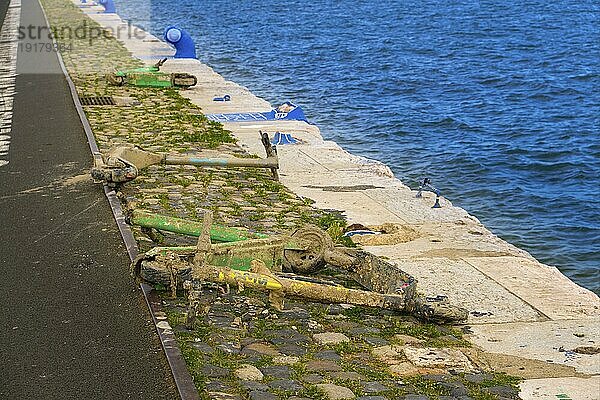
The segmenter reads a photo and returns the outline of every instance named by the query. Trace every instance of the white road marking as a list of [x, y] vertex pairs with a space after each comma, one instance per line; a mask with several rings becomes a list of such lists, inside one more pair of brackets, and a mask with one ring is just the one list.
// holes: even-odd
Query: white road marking
[[13, 104], [15, 91], [16, 67], [18, 40], [18, 29], [20, 22], [21, 4], [21, 0], [11, 0], [7, 13], [0, 32], [0, 167], [7, 165], [9, 162], [8, 158], [9, 154], [10, 139], [13, 111]]

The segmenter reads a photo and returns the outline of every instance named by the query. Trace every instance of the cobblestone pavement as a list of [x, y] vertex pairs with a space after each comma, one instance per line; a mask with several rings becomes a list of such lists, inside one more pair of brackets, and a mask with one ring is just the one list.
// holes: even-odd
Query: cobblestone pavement
[[186, 305], [180, 298], [172, 299], [165, 296], [164, 303], [169, 311], [166, 317], [177, 334], [182, 351], [197, 384], [205, 390], [207, 399], [343, 399], [347, 398], [378, 399], [476, 398], [480, 399], [517, 398], [518, 391], [512, 386], [517, 380], [503, 375], [483, 372], [469, 362], [459, 350], [470, 345], [461, 338], [461, 331], [451, 328], [422, 323], [409, 316], [398, 315], [382, 310], [344, 305], [331, 305], [287, 300], [285, 310], [278, 312], [269, 307], [267, 297], [257, 292], [225, 293], [217, 286], [204, 287], [200, 308], [204, 314], [191, 331], [184, 327]]
[[[264, 294], [245, 290], [241, 294], [216, 285], [204, 285], [201, 290], [201, 314], [192, 330], [184, 327], [185, 297], [171, 298], [164, 294], [163, 328], [174, 330], [191, 373], [202, 397], [209, 399], [401, 399], [454, 398], [469, 399], [517, 398], [516, 380], [505, 375], [486, 372], [469, 360], [461, 350], [469, 347], [460, 330], [418, 322], [414, 318], [380, 310], [346, 305], [326, 305], [287, 299], [284, 311], [277, 311], [270, 307]], [[209, 122], [198, 108], [173, 90], [107, 86], [103, 75], [113, 69], [140, 66], [116, 39], [102, 36], [90, 44], [84, 39], [62, 40], [70, 46], [62, 55], [81, 96], [113, 96], [134, 98], [138, 104], [133, 106], [87, 106], [85, 110], [100, 148], [104, 152], [114, 145], [126, 143], [139, 145], [147, 150], [181, 154], [210, 150], [216, 153], [250, 158], [220, 124]], [[311, 200], [298, 197], [271, 177], [268, 171], [257, 169], [224, 169], [183, 166], [155, 166], [142, 171], [137, 179], [120, 187], [119, 196], [125, 209], [138, 208], [158, 213], [200, 220], [204, 210], [211, 210], [217, 223], [270, 234], [282, 233], [304, 223], [314, 223], [327, 230], [339, 242], [345, 222], [340, 212], [319, 210], [311, 206]], [[53, 26], [76, 26], [86, 17], [67, 0], [41, 0]], [[142, 251], [157, 244], [135, 227], [134, 233]], [[195, 239], [166, 234], [161, 240], [165, 244], [195, 243]], [[337, 270], [329, 269], [323, 272], [330, 278], [343, 279]], [[97, 26], [87, 18], [87, 26]]]

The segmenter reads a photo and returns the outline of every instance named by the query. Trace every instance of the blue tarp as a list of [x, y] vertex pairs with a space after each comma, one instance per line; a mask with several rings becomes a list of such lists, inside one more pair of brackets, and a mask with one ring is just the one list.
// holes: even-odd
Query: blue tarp
[[[221, 122], [249, 122], [262, 121], [285, 120], [293, 120], [306, 121], [306, 118], [302, 109], [302, 108], [291, 103], [288, 102], [278, 108], [269, 112], [255, 113], [241, 113], [219, 114], [208, 114], [206, 115], [209, 120]], [[284, 106], [293, 108], [287, 112], [277, 111]]]
[[265, 121], [270, 119], [265, 115], [270, 113], [234, 113], [232, 114], [208, 114], [206, 115], [209, 120], [221, 122], [236, 122], [259, 121]]

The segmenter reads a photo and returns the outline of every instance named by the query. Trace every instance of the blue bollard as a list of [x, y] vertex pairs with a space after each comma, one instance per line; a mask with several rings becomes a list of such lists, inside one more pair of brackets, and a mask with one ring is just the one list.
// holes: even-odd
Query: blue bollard
[[113, 0], [98, 0], [98, 3], [104, 7], [105, 9], [104, 13], [116, 13], [116, 10], [115, 5]]
[[164, 37], [165, 41], [175, 47], [176, 51], [174, 58], [196, 58], [196, 53], [195, 44], [193, 40], [189, 34], [184, 30], [175, 26], [170, 26], [165, 30]]

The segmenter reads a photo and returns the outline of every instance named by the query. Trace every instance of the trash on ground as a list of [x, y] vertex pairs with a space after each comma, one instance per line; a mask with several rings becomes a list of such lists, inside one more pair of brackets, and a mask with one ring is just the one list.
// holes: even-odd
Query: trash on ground
[[134, 69], [110, 72], [106, 77], [109, 83], [116, 86], [131, 85], [141, 87], [168, 88], [176, 87], [181, 88], [188, 88], [197, 85], [197, 77], [186, 73], [166, 73], [160, 71], [160, 67], [164, 64], [167, 59], [165, 57], [152, 66], [143, 67]]
[[[167, 247], [156, 247], [139, 256], [132, 265], [133, 274], [149, 284], [163, 284], [174, 292], [186, 282], [188, 288], [193, 291], [191, 282], [209, 282], [233, 285], [241, 289], [246, 287], [269, 292], [269, 297], [274, 307], [281, 309], [286, 295], [304, 298], [319, 302], [363, 305], [410, 313], [421, 319], [438, 322], [458, 322], [466, 320], [468, 311], [451, 305], [444, 296], [426, 298], [416, 293], [416, 280], [396, 266], [362, 250], [335, 245], [327, 233], [315, 226], [307, 225], [297, 229], [289, 234], [217, 244], [211, 243], [212, 223], [212, 214], [207, 212], [201, 225], [202, 229], [196, 246]], [[327, 265], [341, 269], [366, 290], [352, 289], [310, 275], [322, 269]]]
[[217, 157], [211, 157], [200, 154], [196, 154], [184, 156], [177, 156], [161, 153], [153, 153], [133, 145], [120, 145], [113, 148], [104, 156], [98, 153], [94, 154], [94, 166], [91, 171], [92, 178], [96, 181], [113, 185], [130, 181], [136, 178], [140, 170], [152, 165], [190, 165], [201, 167], [233, 168], [240, 167], [264, 168], [271, 169], [274, 179], [278, 180], [279, 161], [275, 148], [272, 147], [267, 134], [261, 132], [262, 142], [268, 157], [263, 158]]

